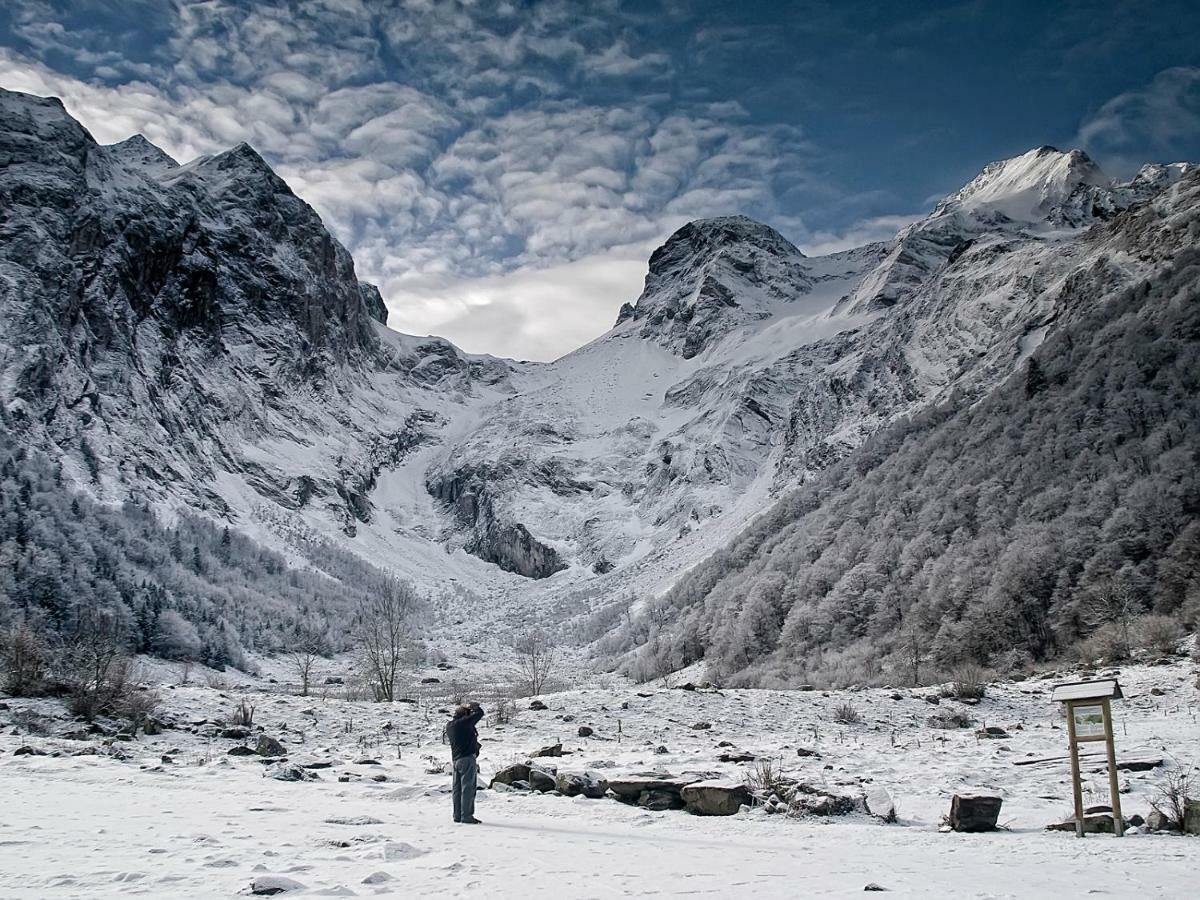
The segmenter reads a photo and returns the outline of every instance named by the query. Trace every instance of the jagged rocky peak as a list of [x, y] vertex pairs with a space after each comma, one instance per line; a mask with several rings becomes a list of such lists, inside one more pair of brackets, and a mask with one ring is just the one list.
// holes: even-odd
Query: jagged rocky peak
[[1170, 164], [1144, 164], [1128, 183], [1121, 185], [1121, 189], [1129, 203], [1141, 202], [1152, 197], [1180, 181], [1197, 168], [1196, 164], [1188, 162], [1178, 162]]
[[642, 323], [638, 334], [661, 342], [687, 359], [698, 354], [714, 339], [740, 325], [770, 316], [772, 308], [808, 291], [812, 285], [802, 253], [772, 228], [742, 215], [692, 221], [678, 230], [651, 256], [643, 292], [635, 304], [622, 306], [617, 325], [631, 320]]
[[137, 168], [162, 171], [178, 168], [178, 162], [139, 133], [124, 140], [103, 147], [106, 156], [124, 165]]

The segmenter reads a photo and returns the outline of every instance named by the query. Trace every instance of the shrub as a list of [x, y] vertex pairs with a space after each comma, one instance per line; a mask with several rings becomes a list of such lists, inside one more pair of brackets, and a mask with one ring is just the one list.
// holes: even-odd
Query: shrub
[[253, 725], [255, 707], [243, 699], [234, 708], [231, 718], [231, 723], [235, 726], [248, 728]]
[[1153, 808], [1167, 817], [1174, 828], [1182, 828], [1189, 799], [1193, 798], [1200, 785], [1194, 777], [1189, 766], [1176, 764], [1174, 768], [1167, 771], [1156, 787], [1156, 796], [1150, 801]]
[[1179, 644], [1185, 636], [1182, 626], [1172, 618], [1160, 615], [1146, 615], [1133, 622], [1133, 641], [1140, 649], [1162, 655], [1172, 655], [1177, 652]]
[[836, 723], [846, 725], [860, 724], [863, 720], [861, 715], [851, 703], [847, 702], [835, 707], [833, 718]]
[[515, 718], [517, 713], [517, 709], [513, 700], [508, 697], [500, 697], [494, 703], [489, 717], [491, 725], [505, 725], [511, 723]]
[[138, 731], [144, 729], [159, 705], [161, 699], [157, 692], [148, 689], [143, 686], [133, 690], [126, 696], [115, 711], [130, 724], [130, 733], [136, 735]]
[[74, 715], [90, 721], [101, 715], [120, 715], [140, 686], [140, 674], [134, 662], [125, 656], [116, 656], [97, 665], [95, 659], [89, 658], [81, 663], [77, 661], [69, 669], [65, 684], [69, 692], [68, 709]]
[[1132, 649], [1127, 629], [1117, 623], [1108, 623], [1096, 629], [1092, 634], [1075, 645], [1074, 654], [1081, 663], [1090, 664], [1100, 661], [1109, 662], [1124, 660], [1130, 657]]
[[795, 781], [783, 774], [782, 767], [778, 761], [770, 759], [760, 759], [755, 762], [753, 767], [746, 772], [745, 779], [745, 784], [748, 790], [757, 797], [764, 800], [769, 798], [773, 795], [785, 799], [789, 796]]
[[981, 666], [973, 663], [965, 663], [954, 670], [946, 695], [959, 700], [970, 699], [980, 699], [985, 696], [987, 683], [991, 680], [991, 673]]
[[1028, 650], [1014, 648], [994, 654], [990, 660], [990, 666], [994, 671], [1005, 674], [1027, 673], [1032, 670], [1034, 663], [1034, 658]]
[[50, 657], [50, 648], [44, 639], [27, 625], [16, 625], [0, 633], [0, 680], [6, 692], [13, 696], [32, 696], [42, 691]]

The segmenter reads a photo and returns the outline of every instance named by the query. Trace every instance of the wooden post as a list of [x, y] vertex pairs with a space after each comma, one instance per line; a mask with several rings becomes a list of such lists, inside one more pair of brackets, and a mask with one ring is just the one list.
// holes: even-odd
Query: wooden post
[[1068, 701], [1065, 705], [1069, 741], [1071, 774], [1075, 823], [1077, 837], [1084, 838], [1083, 823], [1083, 808], [1078, 747], [1076, 736], [1074, 720], [1074, 704]]
[[1118, 776], [1117, 771], [1114, 744], [1110, 700], [1105, 698], [1103, 702], [1105, 736], [1111, 797], [1111, 805], [1115, 832], [1116, 836], [1124, 836], [1124, 824], [1120, 805]]

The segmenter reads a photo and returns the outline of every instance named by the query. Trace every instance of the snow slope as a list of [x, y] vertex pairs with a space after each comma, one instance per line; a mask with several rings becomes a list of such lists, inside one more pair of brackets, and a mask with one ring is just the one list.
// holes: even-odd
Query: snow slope
[[[785, 772], [838, 793], [885, 789], [898, 806], [898, 824], [886, 825], [861, 814], [800, 819], [746, 809], [731, 818], [700, 818], [684, 812], [651, 812], [610, 800], [481, 791], [475, 830], [450, 823], [449, 775], [428, 772], [449, 757], [438, 736], [444, 717], [440, 710], [462, 689], [489, 705], [498, 666], [453, 656], [455, 685], [412, 685], [418, 704], [366, 704], [326, 694], [307, 698], [254, 678], [179, 687], [177, 674], [163, 687], [164, 718], [178, 725], [156, 737], [64, 739], [60, 734], [77, 728], [54, 701], [8, 700], [0, 712], [0, 789], [7, 814], [0, 818], [0, 896], [15, 898], [244, 895], [254, 882], [294, 885], [286, 896], [561, 897], [858, 895], [873, 882], [898, 897], [1070, 898], [1094, 892], [1181, 899], [1193, 895], [1196, 839], [1133, 831], [1124, 840], [1100, 834], [1081, 840], [1045, 827], [1070, 811], [1066, 745], [1051, 686], [1077, 672], [991, 686], [979, 706], [932, 705], [933, 688], [852, 692], [694, 691], [579, 680], [580, 688], [544, 697], [545, 713], [522, 709], [510, 725], [482, 724], [484, 778], [536, 748], [562, 740], [566, 756], [546, 761], [563, 771], [594, 769], [609, 778], [634, 771], [709, 771], [739, 782], [753, 763], [723, 763], [716, 759], [731, 748], [778, 761]], [[1125, 816], [1147, 815], [1166, 766], [1195, 764], [1195, 665], [1126, 666], [1118, 673], [1127, 699], [1115, 704], [1118, 760], [1164, 760], [1148, 772], [1121, 772]], [[1002, 831], [982, 834], [938, 833], [953, 793], [992, 793], [1003, 798]], [[259, 731], [281, 740], [291, 761], [327, 766], [313, 770], [320, 780], [289, 784], [264, 777], [267, 767], [257, 756], [230, 757], [229, 748], [254, 741]], [[255, 735], [248, 742], [216, 736], [221, 720], [240, 699], [255, 704]], [[1009, 734], [1003, 739], [977, 739], [973, 729], [936, 730], [927, 717], [958, 709]], [[1105, 766], [1088, 762], [1084, 767], [1088, 802], [1107, 802]], [[862, 725], [836, 725], [832, 710], [850, 702], [865, 716]], [[13, 756], [21, 746], [56, 755]], [[577, 726], [592, 725], [595, 735], [580, 739]]]

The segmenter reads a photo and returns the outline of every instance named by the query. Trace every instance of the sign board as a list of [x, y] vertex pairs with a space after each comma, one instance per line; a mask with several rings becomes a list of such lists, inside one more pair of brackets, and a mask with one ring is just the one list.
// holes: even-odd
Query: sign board
[[1105, 735], [1104, 720], [1104, 708], [1102, 704], [1088, 705], [1074, 705], [1070, 706], [1074, 721], [1075, 740], [1104, 739]]
[[1079, 743], [1104, 741], [1106, 747], [1112, 811], [1115, 835], [1124, 835], [1124, 821], [1121, 813], [1111, 714], [1111, 701], [1124, 697], [1115, 678], [1063, 684], [1055, 688], [1052, 699], [1064, 704], [1068, 730], [1076, 832], [1079, 837], [1084, 837], [1084, 810], [1079, 759]]

